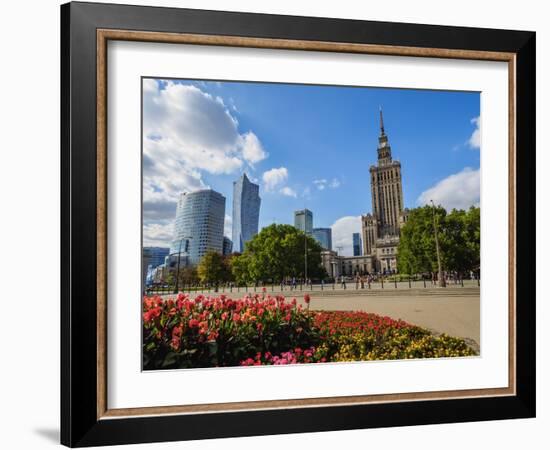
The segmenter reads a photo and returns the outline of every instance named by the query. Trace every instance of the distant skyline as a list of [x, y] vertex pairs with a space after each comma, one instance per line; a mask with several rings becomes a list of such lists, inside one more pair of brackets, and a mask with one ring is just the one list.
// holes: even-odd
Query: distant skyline
[[210, 81], [143, 79], [143, 237], [145, 246], [171, 246], [178, 194], [208, 187], [226, 196], [225, 236], [231, 238], [233, 184], [243, 173], [260, 186], [261, 203], [259, 229], [274, 222], [294, 224], [294, 211], [306, 208], [313, 212], [313, 228], [332, 227], [333, 247], [343, 247], [342, 255], [353, 255], [352, 233], [360, 231], [360, 215], [372, 211], [368, 168], [376, 161], [379, 107], [383, 107], [385, 127], [394, 157], [402, 162], [404, 205], [411, 208], [426, 204], [431, 199], [447, 208], [466, 208], [479, 202], [479, 182], [480, 108], [479, 93], [421, 90]]

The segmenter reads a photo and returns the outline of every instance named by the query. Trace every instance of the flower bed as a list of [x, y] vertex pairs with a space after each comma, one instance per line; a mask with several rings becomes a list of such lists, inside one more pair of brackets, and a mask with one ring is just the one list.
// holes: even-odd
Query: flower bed
[[[282, 296], [272, 297], [262, 294], [234, 300], [222, 295], [215, 298], [208, 298], [201, 295], [193, 300], [181, 293], [174, 299], [163, 300], [159, 297], [144, 297], [143, 302], [143, 357], [144, 369], [156, 369], [253, 365], [270, 365], [348, 361], [441, 357], [475, 355], [474, 351], [462, 340], [444, 335], [435, 336], [427, 330], [390, 318], [362, 312], [314, 312], [297, 304], [296, 298], [289, 302]], [[304, 298], [309, 307], [309, 295]]]

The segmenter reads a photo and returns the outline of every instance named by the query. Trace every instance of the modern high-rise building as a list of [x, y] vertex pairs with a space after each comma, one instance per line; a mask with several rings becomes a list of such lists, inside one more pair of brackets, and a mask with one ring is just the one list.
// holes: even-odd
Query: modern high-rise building
[[408, 216], [408, 210], [404, 208], [402, 187], [401, 162], [392, 160], [391, 148], [384, 127], [382, 109], [380, 109], [380, 134], [378, 138], [377, 154], [378, 154], [377, 164], [370, 167], [370, 177], [372, 205], [373, 209], [372, 214], [362, 215], [362, 233], [363, 255], [373, 255], [376, 270], [382, 272], [395, 272], [397, 268], [397, 247], [399, 243], [400, 229], [406, 221]]
[[325, 250], [332, 250], [332, 228], [313, 228], [312, 236], [321, 246]]
[[147, 260], [147, 264], [154, 268], [164, 263], [165, 257], [168, 256], [170, 248], [165, 247], [143, 247], [143, 257], [144, 261]]
[[309, 235], [311, 235], [313, 231], [313, 214], [309, 209], [299, 210], [294, 212], [294, 227], [304, 232]]
[[170, 250], [170, 254], [187, 253], [189, 262], [195, 266], [208, 251], [215, 251], [221, 254], [223, 250], [223, 239], [225, 212], [225, 197], [221, 194], [210, 189], [205, 189], [187, 193], [181, 193], [177, 205], [174, 232], [174, 238]]
[[223, 238], [223, 245], [222, 254], [225, 255], [230, 255], [232, 252], [233, 245], [232, 240], [225, 236]]
[[152, 270], [164, 263], [165, 258], [169, 253], [169, 248], [159, 247], [143, 247], [142, 252], [142, 271], [143, 281], [144, 285], [148, 275], [149, 275]]
[[246, 243], [258, 233], [260, 205], [261, 205], [261, 199], [259, 195], [259, 185], [252, 183], [244, 173], [237, 181], [233, 182], [232, 240], [233, 244], [233, 251], [242, 253]]
[[361, 238], [361, 234], [359, 233], [353, 233], [353, 256], [361, 256], [362, 252]]

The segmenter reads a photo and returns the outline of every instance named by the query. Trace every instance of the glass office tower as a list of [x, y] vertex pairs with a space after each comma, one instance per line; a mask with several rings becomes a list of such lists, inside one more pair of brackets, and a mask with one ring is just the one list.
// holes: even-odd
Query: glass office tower
[[259, 185], [252, 183], [244, 173], [237, 181], [233, 182], [233, 208], [232, 237], [233, 247], [232, 251], [242, 253], [246, 243], [258, 233], [260, 205], [261, 205], [261, 199], [259, 195]]

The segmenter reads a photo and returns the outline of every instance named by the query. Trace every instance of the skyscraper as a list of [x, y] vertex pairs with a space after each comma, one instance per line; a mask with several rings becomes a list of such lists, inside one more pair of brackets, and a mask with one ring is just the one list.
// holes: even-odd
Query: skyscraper
[[332, 228], [313, 228], [312, 236], [321, 246], [325, 250], [332, 250]]
[[188, 254], [190, 264], [197, 264], [208, 251], [215, 251], [221, 254], [223, 250], [223, 236], [225, 213], [225, 197], [221, 194], [210, 189], [206, 189], [187, 193], [181, 193], [177, 205], [174, 232], [174, 238], [170, 251], [171, 255], [183, 252]]
[[144, 284], [149, 273], [154, 269], [164, 263], [165, 258], [169, 253], [169, 248], [159, 247], [143, 247], [142, 252], [142, 275]]
[[313, 231], [313, 214], [309, 209], [299, 210], [294, 212], [294, 227], [304, 232], [309, 235], [311, 235]]
[[361, 256], [362, 251], [361, 246], [362, 248], [361, 241], [361, 237], [360, 233], [353, 233], [353, 256]]
[[233, 182], [232, 240], [234, 252], [243, 252], [246, 243], [258, 233], [259, 219], [261, 200], [259, 196], [259, 185], [252, 183], [244, 173], [237, 181]]
[[372, 204], [373, 209], [372, 214], [362, 215], [362, 231], [363, 255], [373, 255], [377, 262], [376, 268], [380, 271], [395, 271], [397, 267], [397, 247], [399, 243], [400, 229], [407, 219], [407, 211], [404, 207], [403, 200], [401, 169], [401, 162], [392, 160], [391, 148], [385, 131], [382, 110], [380, 108], [380, 134], [378, 138], [377, 155], [377, 164], [370, 167], [370, 177]]
[[143, 247], [143, 259], [148, 263], [146, 264], [154, 268], [164, 263], [165, 258], [169, 253], [169, 248], [163, 247]]
[[225, 236], [223, 238], [223, 249], [222, 251], [223, 255], [230, 255], [232, 252], [233, 245], [232, 240]]

